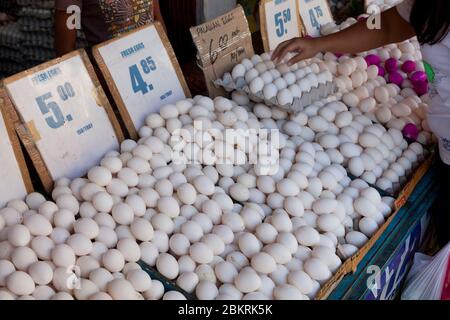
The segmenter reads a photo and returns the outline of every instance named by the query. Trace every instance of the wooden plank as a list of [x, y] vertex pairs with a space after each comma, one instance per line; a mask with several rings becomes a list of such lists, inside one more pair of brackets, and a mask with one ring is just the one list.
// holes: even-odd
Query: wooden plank
[[[28, 168], [25, 161], [20, 142], [15, 130], [13, 118], [10, 112], [12, 104], [3, 87], [0, 86], [0, 113], [4, 126], [6, 130], [7, 137], [2, 137], [2, 139], [8, 140], [11, 145], [14, 159], [16, 162], [20, 173], [20, 177], [17, 177], [25, 193], [30, 193], [34, 191], [34, 190], [29, 173]], [[4, 187], [9, 188], [15, 187], [16, 181], [6, 181], [4, 176], [2, 179], [1, 184], [2, 183]], [[18, 199], [25, 195], [23, 194], [17, 195]], [[6, 153], [1, 156], [6, 156]]]
[[270, 50], [269, 39], [267, 27], [266, 11], [266, 7], [265, 5], [268, 0], [262, 0], [259, 5], [260, 23], [260, 30], [263, 43], [264, 50], [265, 52], [269, 52]]

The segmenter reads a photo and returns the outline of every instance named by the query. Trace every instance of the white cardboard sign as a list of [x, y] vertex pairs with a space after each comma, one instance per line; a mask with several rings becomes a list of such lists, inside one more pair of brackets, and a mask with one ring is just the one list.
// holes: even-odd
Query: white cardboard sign
[[14, 199], [20, 199], [25, 197], [28, 193], [24, 182], [24, 178], [21, 171], [10, 139], [8, 138], [9, 134], [5, 124], [5, 119], [0, 111], [0, 165], [0, 207], [6, 206], [6, 203]]
[[298, 0], [298, 7], [301, 19], [307, 35], [312, 36], [319, 36], [321, 26], [334, 21], [334, 19], [331, 13], [330, 8], [326, 0]]
[[146, 116], [153, 112], [157, 112], [163, 106], [186, 98], [185, 91], [165, 45], [162, 40], [155, 25], [150, 25], [146, 27], [99, 46], [98, 51], [117, 89], [123, 104], [127, 111], [136, 130], [144, 125]]
[[261, 11], [265, 18], [260, 20], [265, 24], [262, 28], [266, 34], [265, 40], [268, 42], [265, 46], [266, 51], [272, 51], [281, 43], [301, 35], [301, 23], [298, 15], [297, 0], [270, 0], [261, 2], [262, 9]]
[[6, 87], [9, 94], [21, 119], [33, 137], [34, 142], [53, 180], [66, 177], [71, 179], [85, 175], [88, 169], [98, 164], [105, 153], [119, 147], [118, 139], [104, 106], [100, 106], [97, 90], [80, 55], [75, 53], [71, 57], [34, 72], [27, 73], [23, 77], [13, 80], [7, 80]]

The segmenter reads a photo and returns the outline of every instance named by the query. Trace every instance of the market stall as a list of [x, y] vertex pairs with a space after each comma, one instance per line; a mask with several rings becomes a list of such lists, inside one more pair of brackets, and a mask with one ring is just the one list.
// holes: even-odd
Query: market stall
[[[419, 248], [427, 222], [427, 212], [438, 187], [433, 178], [434, 140], [425, 117], [429, 102], [427, 76], [416, 38], [353, 56], [326, 52], [288, 67], [285, 60], [276, 66], [268, 53], [287, 37], [327, 35], [356, 23], [355, 17], [336, 25], [327, 1], [261, 1], [260, 16], [265, 53], [255, 54], [248, 24], [242, 6], [190, 29], [198, 54], [198, 64], [204, 74], [209, 96], [192, 96], [166, 33], [159, 23], [147, 25], [94, 47], [92, 61], [83, 49], [4, 79], [4, 91], [0, 106], [10, 142], [4, 146], [11, 168], [21, 173], [0, 182], [0, 299], [104, 300], [143, 299], [149, 300], [364, 299], [393, 299], [415, 252]], [[27, 152], [46, 190], [32, 191], [22, 155]], [[12, 179], [19, 191], [8, 194]], [[102, 88], [94, 64], [108, 87]], [[108, 101], [104, 91], [111, 91], [113, 101]]]

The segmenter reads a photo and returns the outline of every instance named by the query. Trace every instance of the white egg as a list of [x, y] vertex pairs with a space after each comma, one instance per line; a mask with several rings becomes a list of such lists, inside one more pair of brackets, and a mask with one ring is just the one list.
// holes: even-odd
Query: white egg
[[310, 258], [304, 262], [304, 269], [307, 274], [313, 279], [320, 282], [325, 281], [331, 278], [331, 273], [329, 269], [325, 263], [320, 259], [316, 258]]
[[354, 157], [350, 159], [348, 164], [350, 173], [355, 176], [358, 177], [359, 177], [364, 173], [365, 167], [364, 163], [361, 157]]
[[171, 255], [166, 253], [161, 253], [157, 259], [156, 263], [156, 267], [159, 272], [164, 276], [169, 279], [173, 280], [174, 279], [178, 276], [179, 271], [179, 267], [177, 262], [175, 258]]
[[270, 83], [264, 86], [263, 91], [264, 98], [267, 100], [271, 100], [271, 99], [276, 97], [277, 95], [278, 89], [274, 84]]
[[290, 90], [288, 89], [282, 89], [278, 92], [277, 96], [277, 100], [279, 105], [283, 106], [290, 105], [293, 103], [293, 96]]
[[368, 239], [363, 233], [355, 231], [350, 231], [352, 232], [347, 233], [345, 237], [347, 243], [351, 244], [359, 248], [361, 248], [368, 240]]
[[378, 225], [374, 219], [367, 217], [363, 217], [359, 222], [359, 230], [363, 233], [368, 237], [369, 237], [373, 236], [378, 229]]
[[258, 290], [261, 285], [261, 280], [257, 273], [252, 269], [243, 269], [236, 277], [234, 281], [234, 284], [239, 291], [243, 293], [248, 293], [253, 292]]
[[308, 226], [304, 226], [295, 230], [295, 235], [300, 245], [307, 246], [313, 246], [320, 242], [320, 238], [319, 233], [313, 228]]
[[232, 75], [233, 79], [237, 79], [245, 76], [246, 71], [247, 71], [245, 66], [242, 64], [238, 64], [233, 68], [232, 73]]
[[252, 257], [251, 261], [251, 265], [255, 271], [256, 271], [262, 274], [269, 274], [275, 271], [276, 269], [276, 263], [273, 257], [269, 254], [265, 252], [259, 252]]
[[264, 87], [265, 83], [264, 82], [260, 77], [256, 77], [251, 81], [249, 86], [250, 90], [253, 94], [256, 94], [262, 91]]

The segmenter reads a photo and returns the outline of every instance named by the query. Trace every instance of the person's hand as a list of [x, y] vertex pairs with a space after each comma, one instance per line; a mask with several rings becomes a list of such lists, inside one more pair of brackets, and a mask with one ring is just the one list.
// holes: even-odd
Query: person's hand
[[293, 39], [283, 42], [276, 48], [272, 55], [272, 59], [275, 63], [279, 63], [289, 53], [298, 53], [287, 62], [289, 66], [294, 64], [302, 60], [310, 58], [316, 55], [320, 50], [318, 46], [317, 39], [309, 38], [293, 38]]

